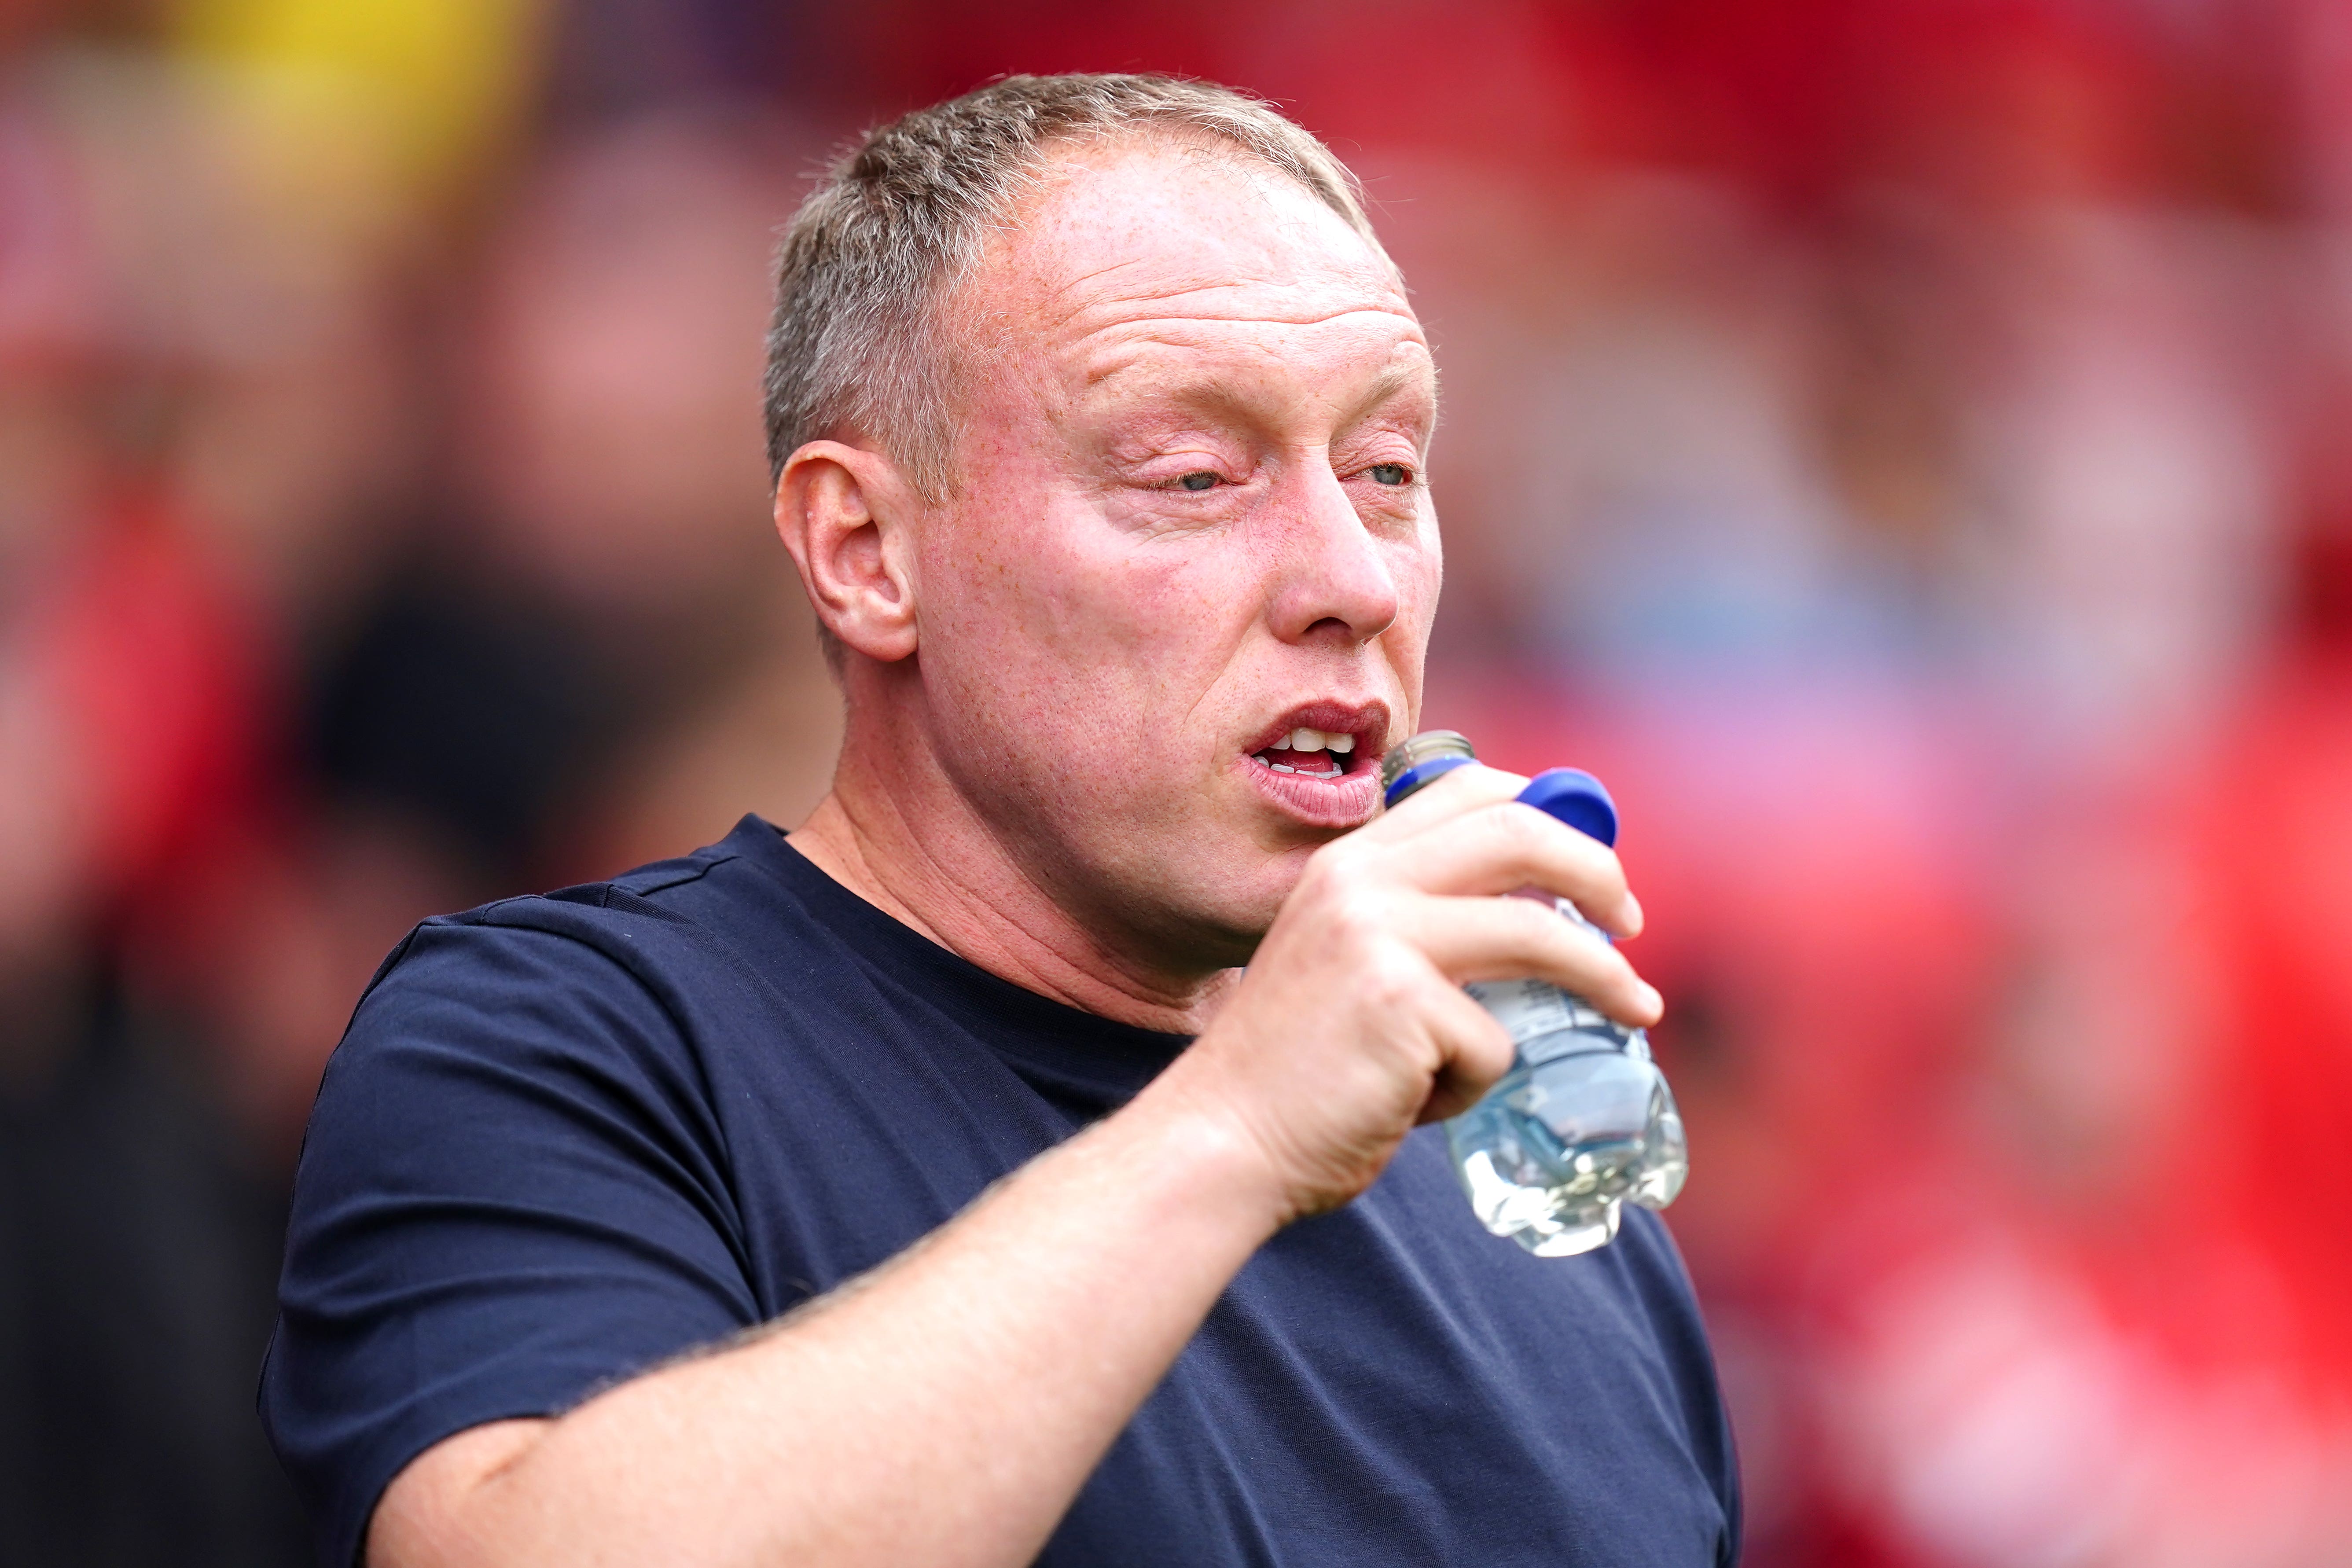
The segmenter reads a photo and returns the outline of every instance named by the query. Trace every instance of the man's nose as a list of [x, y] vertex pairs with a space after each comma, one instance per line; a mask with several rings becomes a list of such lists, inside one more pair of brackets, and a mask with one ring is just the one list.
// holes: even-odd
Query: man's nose
[[1280, 568], [1272, 606], [1273, 630], [1286, 642], [1328, 637], [1351, 643], [1368, 641], [1384, 633], [1400, 614], [1401, 599], [1391, 565], [1378, 539], [1359, 514], [1344, 485], [1325, 461], [1300, 464], [1278, 545]]

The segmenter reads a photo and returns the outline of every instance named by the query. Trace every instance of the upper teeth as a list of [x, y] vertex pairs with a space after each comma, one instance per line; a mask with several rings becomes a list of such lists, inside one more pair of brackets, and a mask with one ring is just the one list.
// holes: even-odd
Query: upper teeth
[[1344, 754], [1352, 752], [1355, 742], [1352, 734], [1342, 732], [1325, 732], [1315, 729], [1302, 727], [1294, 730], [1280, 744], [1283, 749], [1303, 752], [1327, 751]]

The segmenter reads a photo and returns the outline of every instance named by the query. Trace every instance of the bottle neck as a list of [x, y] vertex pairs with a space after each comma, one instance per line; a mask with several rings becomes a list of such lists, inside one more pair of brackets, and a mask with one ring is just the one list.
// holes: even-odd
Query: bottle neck
[[1475, 752], [1466, 737], [1451, 731], [1428, 731], [1413, 736], [1391, 750], [1382, 760], [1383, 803], [1391, 808], [1444, 773], [1475, 761]]

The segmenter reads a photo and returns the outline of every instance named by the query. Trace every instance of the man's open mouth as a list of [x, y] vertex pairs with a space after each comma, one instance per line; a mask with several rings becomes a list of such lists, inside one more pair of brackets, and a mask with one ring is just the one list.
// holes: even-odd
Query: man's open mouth
[[1255, 759], [1276, 772], [1325, 778], [1338, 778], [1349, 771], [1349, 758], [1355, 749], [1356, 738], [1352, 733], [1326, 731], [1299, 726], [1279, 739], [1275, 744], [1252, 753]]
[[1344, 830], [1360, 825], [1377, 810], [1380, 763], [1390, 729], [1389, 710], [1380, 700], [1351, 702], [1326, 700], [1294, 706], [1247, 742], [1239, 762], [1255, 793], [1277, 812], [1301, 824], [1320, 829]]

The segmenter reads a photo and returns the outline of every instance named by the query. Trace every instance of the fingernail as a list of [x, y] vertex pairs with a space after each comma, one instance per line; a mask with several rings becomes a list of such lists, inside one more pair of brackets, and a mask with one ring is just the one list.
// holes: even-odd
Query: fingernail
[[1647, 1008], [1654, 1018], [1663, 1015], [1663, 998], [1658, 990], [1643, 982], [1640, 988], [1641, 994], [1646, 1003]]
[[1638, 936], [1643, 928], [1645, 921], [1644, 912], [1637, 898], [1629, 890], [1624, 896], [1624, 918], [1627, 936]]

